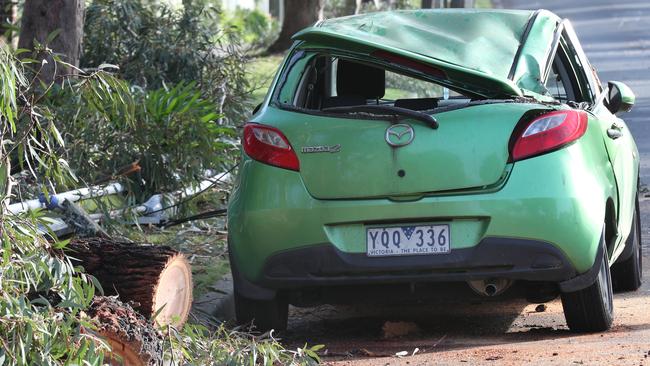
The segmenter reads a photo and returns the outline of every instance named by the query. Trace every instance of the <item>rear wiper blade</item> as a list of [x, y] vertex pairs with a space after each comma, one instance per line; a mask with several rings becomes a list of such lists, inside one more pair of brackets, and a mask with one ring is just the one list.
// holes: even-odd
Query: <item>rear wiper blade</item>
[[402, 119], [411, 118], [425, 123], [433, 129], [437, 129], [439, 125], [436, 119], [431, 115], [421, 112], [399, 107], [383, 105], [359, 105], [355, 106], [333, 107], [321, 109], [322, 112], [331, 113], [358, 113], [381, 114], [402, 117], [397, 119]]

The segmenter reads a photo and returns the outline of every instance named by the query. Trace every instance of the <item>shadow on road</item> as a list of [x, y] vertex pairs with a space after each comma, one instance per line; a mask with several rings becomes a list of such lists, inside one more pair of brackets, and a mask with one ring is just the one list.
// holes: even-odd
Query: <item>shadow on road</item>
[[311, 308], [292, 308], [290, 316], [289, 329], [283, 336], [284, 342], [293, 347], [303, 345], [306, 340], [310, 344], [323, 344], [327, 346], [329, 356], [338, 359], [348, 359], [392, 356], [401, 351], [413, 352], [417, 348], [420, 353], [433, 352], [509, 343], [526, 342], [551, 338], [555, 339], [571, 335], [565, 326], [560, 304], [557, 300], [536, 312], [536, 306], [519, 299], [505, 298], [497, 300], [485, 299], [474, 299], [461, 302], [441, 301], [415, 305], [384, 305], [366, 304], [339, 306], [328, 305]]
[[[309, 345], [324, 344], [327, 350], [325, 361], [345, 360], [349, 361], [366, 359], [372, 364], [372, 359], [379, 357], [394, 357], [396, 353], [405, 351], [411, 354], [417, 349], [419, 354], [434, 354], [438, 352], [459, 351], [473, 352], [480, 347], [496, 348], [520, 344], [528, 346], [538, 344], [540, 349], [544, 349], [546, 344], [571, 343], [578, 339], [584, 340], [603, 339], [629, 336], [636, 333], [645, 334], [650, 331], [646, 308], [650, 290], [648, 275], [650, 271], [650, 260], [645, 260], [646, 280], [640, 291], [615, 294], [615, 324], [608, 333], [589, 335], [574, 334], [568, 330], [563, 314], [561, 302], [557, 299], [542, 306], [531, 304], [520, 298], [522, 294], [513, 288], [511, 296], [501, 298], [446, 299], [415, 305], [378, 305], [370, 300], [367, 304], [345, 305], [326, 305], [310, 308], [291, 308], [288, 331], [281, 335], [284, 343], [291, 348], [302, 347], [306, 341]], [[403, 334], [386, 334], [387, 321], [394, 328], [405, 328]], [[650, 235], [646, 235], [644, 242], [646, 248]], [[645, 259], [649, 259], [646, 251]]]

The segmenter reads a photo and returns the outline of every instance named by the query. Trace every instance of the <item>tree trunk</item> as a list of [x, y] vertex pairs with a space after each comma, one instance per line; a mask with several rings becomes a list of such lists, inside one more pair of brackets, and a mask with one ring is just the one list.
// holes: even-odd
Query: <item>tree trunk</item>
[[322, 17], [322, 12], [325, 0], [285, 0], [285, 12], [283, 24], [278, 38], [267, 50], [268, 53], [275, 53], [282, 52], [290, 48], [292, 42], [291, 37], [299, 31], [313, 24]]
[[[19, 48], [34, 49], [34, 39], [45, 46], [49, 35], [56, 31], [61, 31], [47, 46], [55, 53], [60, 54], [63, 61], [75, 66], [79, 65], [82, 43], [84, 19], [84, 6], [85, 0], [25, 0], [19, 42]], [[75, 74], [75, 69], [61, 65], [56, 65], [53, 59], [44, 53], [37, 56], [39, 60], [46, 59], [47, 63], [39, 74], [40, 79], [49, 84], [61, 75]]]
[[84, 329], [84, 332], [93, 333], [106, 341], [111, 346], [111, 351], [105, 361], [110, 365], [155, 366], [163, 365], [162, 355], [163, 351], [163, 337], [146, 318], [135, 312], [131, 306], [120, 301], [115, 298], [99, 296], [95, 298], [87, 312], [88, 316], [94, 321], [97, 327], [97, 331]]
[[182, 326], [187, 319], [192, 302], [192, 282], [190, 265], [182, 254], [166, 246], [136, 244], [112, 241], [107, 239], [93, 238], [91, 239], [76, 239], [67, 245], [68, 255], [79, 260], [87, 273], [96, 277], [104, 290], [105, 295], [118, 295], [123, 302], [134, 302], [134, 308], [147, 318], [157, 314], [155, 322], [161, 325], [173, 323], [177, 327]]

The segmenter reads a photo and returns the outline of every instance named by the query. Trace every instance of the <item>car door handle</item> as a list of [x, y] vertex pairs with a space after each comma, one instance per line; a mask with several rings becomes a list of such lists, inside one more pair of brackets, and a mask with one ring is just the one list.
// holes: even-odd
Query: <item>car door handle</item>
[[607, 130], [607, 134], [609, 138], [613, 139], [617, 139], [621, 137], [622, 137], [623, 134], [621, 130], [616, 128], [611, 128]]

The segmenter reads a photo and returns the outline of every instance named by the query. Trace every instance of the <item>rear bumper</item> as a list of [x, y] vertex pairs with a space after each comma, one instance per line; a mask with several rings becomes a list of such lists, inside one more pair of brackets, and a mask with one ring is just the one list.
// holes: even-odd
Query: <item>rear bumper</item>
[[396, 257], [371, 258], [359, 253], [344, 253], [329, 243], [285, 251], [272, 256], [265, 263], [261, 279], [254, 284], [244, 278], [235, 269], [233, 272], [238, 291], [241, 295], [251, 298], [272, 298], [277, 290], [286, 290], [335, 286], [410, 283], [469, 281], [497, 278], [558, 283], [561, 291], [573, 291], [589, 286], [595, 278], [599, 268], [593, 268], [582, 275], [578, 275], [577, 271], [563, 253], [552, 244], [532, 240], [490, 237], [483, 239], [476, 247], [454, 250], [450, 254]]
[[260, 283], [272, 288], [295, 287], [314, 285], [354, 284], [378, 282], [431, 281], [461, 281], [487, 279], [495, 277], [525, 280], [560, 282], [576, 276], [576, 271], [560, 250], [548, 243], [520, 239], [500, 238], [485, 238], [475, 247], [452, 250], [449, 254], [394, 257], [369, 257], [364, 253], [347, 253], [337, 250], [333, 245], [327, 244], [300, 249], [289, 250], [272, 256], [266, 261]]

